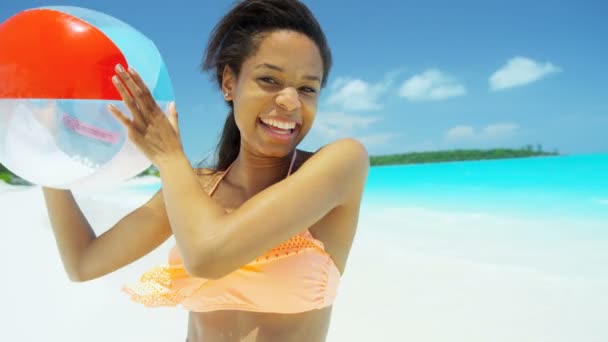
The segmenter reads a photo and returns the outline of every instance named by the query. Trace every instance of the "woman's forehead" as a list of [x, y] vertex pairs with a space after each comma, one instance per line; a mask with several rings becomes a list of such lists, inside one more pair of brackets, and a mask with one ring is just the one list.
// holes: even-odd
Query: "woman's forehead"
[[282, 70], [276, 71], [291, 72], [297, 71], [312, 76], [321, 77], [323, 70], [323, 62], [318, 48], [315, 42], [303, 34], [291, 31], [277, 31], [264, 36], [259, 43], [256, 53], [246, 60], [244, 65], [250, 72], [262, 68], [275, 67]]

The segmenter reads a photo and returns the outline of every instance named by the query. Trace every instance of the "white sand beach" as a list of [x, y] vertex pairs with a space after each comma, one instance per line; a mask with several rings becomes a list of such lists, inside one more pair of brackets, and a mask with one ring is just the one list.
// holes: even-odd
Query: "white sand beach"
[[[608, 314], [608, 239], [597, 239], [595, 233], [606, 229], [605, 222], [553, 221], [497, 217], [485, 214], [439, 212], [421, 208], [400, 208], [372, 209], [364, 206], [357, 236], [335, 306], [328, 341], [519, 341], [587, 341], [608, 341]], [[164, 261], [173, 241], [169, 240], [154, 252], [132, 264], [103, 278], [85, 283], [70, 283], [63, 269], [49, 225], [40, 187], [10, 187], [0, 181], [0, 216], [3, 233], [0, 251], [4, 271], [0, 285], [3, 301], [0, 317], [3, 326], [0, 341], [183, 341], [186, 335], [187, 313], [177, 308], [148, 309], [133, 303], [120, 291], [121, 285], [134, 281], [145, 270]], [[118, 189], [100, 192], [74, 193], [85, 214], [99, 235], [123, 216], [147, 200], [149, 196], [126, 195]], [[144, 178], [134, 182], [150, 182]]]

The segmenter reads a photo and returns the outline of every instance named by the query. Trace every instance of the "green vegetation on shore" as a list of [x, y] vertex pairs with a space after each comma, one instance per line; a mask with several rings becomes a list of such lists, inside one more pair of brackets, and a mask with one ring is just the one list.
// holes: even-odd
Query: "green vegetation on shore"
[[556, 156], [560, 154], [557, 151], [553, 152], [545, 152], [540, 145], [534, 151], [531, 144], [521, 149], [500, 149], [478, 150], [452, 150], [444, 151], [418, 152], [399, 154], [375, 156], [370, 156], [370, 164], [373, 166], [415, 164], [462, 161], [484, 160], [497, 159], [520, 158], [540, 156]]
[[[20, 180], [22, 181], [19, 177], [13, 174], [13, 173], [6, 169], [6, 167], [0, 163], [0, 181], [4, 181], [5, 183], [12, 184], [20, 184]], [[22, 184], [27, 184], [27, 182], [23, 181]]]
[[[414, 164], [447, 162], [496, 159], [517, 158], [540, 156], [556, 156], [560, 154], [556, 151], [552, 152], [544, 152], [541, 145], [537, 145], [537, 149], [533, 149], [532, 145], [528, 145], [520, 149], [500, 149], [478, 150], [471, 149], [465, 150], [457, 150], [418, 152], [388, 155], [370, 156], [370, 162], [371, 166]], [[12, 173], [0, 163], [0, 180], [10, 184], [27, 185], [30, 184]], [[159, 171], [152, 165], [151, 167], [139, 174], [138, 177], [151, 175], [159, 177]]]

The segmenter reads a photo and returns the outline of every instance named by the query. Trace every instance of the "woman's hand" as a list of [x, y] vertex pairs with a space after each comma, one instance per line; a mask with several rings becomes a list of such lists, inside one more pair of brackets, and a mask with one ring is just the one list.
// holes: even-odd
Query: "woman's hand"
[[167, 109], [168, 118], [157, 104], [150, 91], [141, 78], [133, 69], [125, 70], [121, 65], [117, 65], [116, 70], [117, 74], [112, 79], [114, 85], [132, 115], [132, 120], [125, 116], [119, 109], [112, 105], [107, 106], [111, 112], [128, 130], [128, 137], [145, 155], [157, 168], [161, 162], [177, 157], [183, 158], [184, 154], [179, 133], [177, 114], [174, 102], [170, 103]]

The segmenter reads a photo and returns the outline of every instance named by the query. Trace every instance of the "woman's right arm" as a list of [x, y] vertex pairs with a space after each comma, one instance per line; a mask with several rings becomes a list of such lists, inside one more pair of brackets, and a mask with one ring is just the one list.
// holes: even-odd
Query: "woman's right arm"
[[43, 192], [48, 214], [62, 261], [69, 278], [73, 281], [80, 282], [94, 279], [110, 273], [137, 260], [150, 252], [169, 238], [172, 234], [165, 208], [161, 189], [149, 201], [120, 220], [111, 228], [97, 238], [95, 233], [76, 202], [71, 191], [43, 187]]

